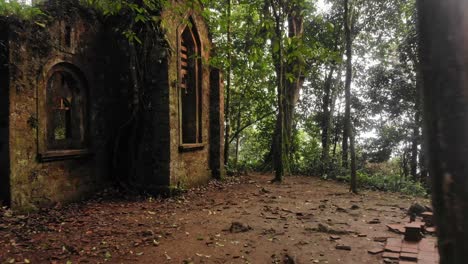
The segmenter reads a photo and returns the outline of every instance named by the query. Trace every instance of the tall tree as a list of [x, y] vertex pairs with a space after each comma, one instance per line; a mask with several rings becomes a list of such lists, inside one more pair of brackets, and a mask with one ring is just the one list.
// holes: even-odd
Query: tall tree
[[[348, 2], [351, 0], [344, 0], [344, 14], [346, 50], [346, 70], [345, 93], [345, 99], [346, 103], [345, 108], [345, 130], [343, 142], [347, 142], [346, 137], [350, 136], [349, 137], [350, 146], [351, 166], [351, 183], [350, 190], [355, 193], [357, 193], [356, 172], [356, 158], [354, 136], [352, 121], [351, 116], [351, 86], [353, 69], [352, 60], [352, 43], [353, 11], [353, 5]], [[347, 154], [346, 159], [342, 161], [347, 163]], [[348, 150], [343, 148], [343, 153]]]
[[225, 106], [225, 115], [226, 129], [225, 127], [224, 160], [226, 166], [229, 161], [229, 149], [230, 143], [229, 141], [231, 129], [230, 107], [231, 95], [231, 87], [232, 59], [232, 55], [231, 24], [232, 4], [232, 0], [227, 0], [227, 34], [226, 32], [227, 38], [227, 65], [228, 63], [227, 72], [227, 81], [225, 95], [226, 93]]
[[284, 49], [284, 31], [286, 15], [286, 9], [285, 2], [281, 0], [268, 0], [272, 15], [274, 22], [274, 32], [272, 40], [272, 51], [273, 61], [276, 73], [277, 96], [278, 112], [275, 132], [273, 136], [273, 144], [272, 151], [275, 175], [274, 181], [279, 182], [283, 180], [285, 169], [285, 160], [287, 163], [285, 152], [285, 127], [286, 129], [285, 118], [286, 95], [285, 74]]
[[[289, 169], [289, 159], [291, 152], [292, 131], [294, 118], [295, 109], [304, 80], [304, 60], [299, 51], [303, 46], [302, 39], [304, 30], [303, 21], [303, 11], [306, 3], [302, 0], [287, 1], [281, 0], [267, 0], [267, 8], [271, 14], [274, 22], [272, 44], [272, 50], [273, 62], [275, 67], [277, 84], [277, 95], [278, 111], [275, 129], [271, 147], [271, 156], [267, 159], [267, 163], [272, 161], [275, 172], [275, 177], [274, 181], [282, 181], [286, 169]], [[286, 32], [286, 20], [288, 28]]]
[[468, 1], [450, 0], [441, 1], [437, 0], [418, 0], [419, 29], [420, 39], [420, 55], [423, 72], [424, 121], [427, 137], [430, 174], [432, 178], [433, 202], [436, 224], [438, 228], [438, 246], [440, 254], [440, 264], [464, 264], [468, 258], [468, 138], [468, 50], [466, 46], [466, 40], [468, 36], [468, 18], [465, 13], [468, 8]]

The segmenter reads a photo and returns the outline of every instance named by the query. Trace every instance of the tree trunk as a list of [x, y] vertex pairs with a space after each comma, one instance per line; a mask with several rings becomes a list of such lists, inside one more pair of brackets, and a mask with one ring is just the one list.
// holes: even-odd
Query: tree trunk
[[[421, 135], [420, 131], [421, 127], [421, 99], [422, 83], [423, 83], [421, 70], [421, 66], [416, 54], [412, 55], [412, 60], [415, 66], [416, 76], [416, 91], [417, 97], [415, 100], [415, 107], [414, 111], [415, 111], [414, 119], [412, 140], [410, 169], [412, 178], [416, 181], [420, 181], [422, 179], [418, 177], [417, 173], [418, 165], [418, 147], [421, 143]], [[419, 168], [422, 170], [422, 167]]]
[[[265, 161], [267, 168], [272, 161], [277, 175], [278, 169], [282, 169], [282, 175], [286, 168], [289, 172], [289, 161], [291, 152], [292, 130], [296, 105], [299, 99], [300, 91], [303, 85], [304, 80], [303, 73], [303, 64], [299, 58], [293, 60], [288, 64], [284, 63], [283, 37], [284, 27], [283, 29], [284, 21], [281, 16], [285, 15], [279, 13], [285, 11], [285, 5], [282, 1], [276, 2], [271, 0], [270, 4], [273, 9], [276, 24], [275, 37], [278, 39], [280, 48], [278, 52], [273, 51], [275, 67], [277, 75], [278, 101], [278, 111], [277, 120], [270, 152]], [[301, 5], [294, 5], [292, 9], [288, 13], [288, 34], [290, 38], [296, 38], [301, 39], [303, 34], [303, 19], [301, 11]], [[286, 72], [294, 76], [294, 81], [286, 80]], [[276, 163], [281, 159], [281, 165]], [[276, 180], [280, 181], [279, 175]]]
[[230, 123], [230, 95], [231, 85], [232, 59], [231, 44], [232, 40], [231, 39], [231, 11], [232, 7], [231, 4], [231, 0], [227, 0], [228, 4], [227, 11], [228, 12], [227, 16], [227, 33], [228, 55], [228, 66], [226, 80], [227, 78], [227, 83], [225, 91], [226, 95], [225, 110], [225, 120], [226, 124], [225, 131], [224, 158], [224, 162], [227, 166], [229, 159], [229, 149], [230, 145], [229, 142], [231, 126]]
[[[344, 14], [346, 47], [346, 54], [347, 58], [346, 65], [345, 97], [346, 104], [345, 107], [345, 127], [344, 131], [346, 131], [343, 136], [345, 138], [349, 136], [350, 143], [351, 165], [351, 180], [350, 189], [353, 193], [357, 193], [356, 170], [356, 159], [354, 139], [354, 134], [352, 122], [351, 117], [351, 93], [352, 71], [352, 16], [351, 18], [353, 12], [350, 8], [349, 0], [345, 0]], [[343, 158], [344, 156], [343, 164], [347, 164], [347, 140], [344, 138], [343, 143]], [[346, 145], [346, 149], [344, 148]]]
[[329, 146], [330, 141], [329, 137], [330, 133], [330, 125], [331, 117], [333, 114], [330, 107], [332, 99], [332, 80], [336, 65], [331, 65], [329, 72], [325, 81], [324, 88], [324, 94], [322, 102], [322, 113], [323, 115], [321, 124], [322, 134], [322, 143], [321, 166], [321, 175], [323, 176], [326, 172], [328, 168], [329, 160]]
[[285, 76], [285, 69], [283, 43], [283, 29], [284, 25], [283, 14], [283, 6], [273, 0], [269, 0], [272, 8], [275, 21], [275, 35], [272, 42], [278, 45], [278, 50], [276, 51], [273, 44], [272, 55], [276, 73], [277, 96], [278, 112], [275, 133], [273, 137], [274, 141], [272, 150], [273, 158], [273, 164], [275, 172], [275, 177], [272, 181], [278, 182], [282, 182], [284, 176], [285, 168], [284, 164], [285, 160], [285, 105], [286, 96], [285, 89], [285, 84], [284, 80]]
[[417, 163], [418, 157], [418, 150], [420, 135], [420, 112], [417, 108], [416, 110], [415, 117], [414, 116], [413, 132], [411, 146], [411, 154], [410, 169], [413, 180], [417, 181], [418, 179], [417, 175], [418, 161]]
[[[234, 162], [236, 169], [238, 165], [239, 152], [240, 134], [242, 133], [236, 133], [236, 141], [235, 158], [235, 162]], [[236, 127], [236, 131], [240, 131], [241, 121], [241, 101], [239, 100], [238, 110], [237, 114], [237, 118], [236, 123], [237, 121]]]
[[424, 126], [428, 149], [429, 169], [433, 191], [432, 196], [439, 241], [440, 263], [445, 264], [464, 264], [468, 258], [468, 116], [468, 50], [467, 46], [468, 32], [468, 17], [465, 12], [468, 8], [468, 1], [452, 0], [418, 0], [419, 27], [420, 33], [420, 55], [423, 72]]

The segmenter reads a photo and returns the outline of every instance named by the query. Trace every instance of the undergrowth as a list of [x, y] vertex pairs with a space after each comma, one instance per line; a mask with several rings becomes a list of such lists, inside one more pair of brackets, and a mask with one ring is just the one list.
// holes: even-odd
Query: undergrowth
[[16, 17], [25, 20], [31, 20], [45, 15], [46, 14], [37, 7], [29, 5], [17, 0], [0, 0], [0, 16], [11, 17]]
[[[357, 180], [359, 188], [363, 188], [368, 189], [381, 191], [396, 192], [409, 195], [418, 196], [424, 197], [428, 195], [425, 187], [420, 183], [408, 178], [403, 177], [398, 174], [381, 174], [383, 173], [370, 174], [363, 171], [357, 171]], [[351, 176], [347, 175], [345, 176], [339, 176], [338, 180], [349, 182]]]

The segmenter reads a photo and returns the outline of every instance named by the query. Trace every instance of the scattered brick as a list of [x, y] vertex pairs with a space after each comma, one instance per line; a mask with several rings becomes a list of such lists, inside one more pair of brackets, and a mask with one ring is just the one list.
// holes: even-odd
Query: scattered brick
[[432, 234], [436, 233], [436, 228], [434, 227], [426, 227], [425, 230], [427, 233]]
[[422, 236], [422, 222], [412, 222], [414, 223], [409, 223], [405, 225], [405, 237], [404, 237], [406, 241], [417, 241], [421, 240]]
[[373, 241], [378, 242], [384, 242], [388, 241], [387, 238], [388, 237], [375, 237], [374, 236]]
[[402, 243], [402, 239], [400, 238], [388, 238], [386, 241], [388, 246], [389, 245], [394, 246], [401, 247]]
[[384, 249], [380, 248], [373, 248], [375, 249], [368, 250], [368, 254], [369, 253], [373, 255], [379, 254], [384, 252]]
[[396, 233], [401, 234], [403, 234], [405, 232], [405, 228], [404, 225], [398, 224], [388, 224], [390, 225], [386, 225], [389, 230]]
[[403, 248], [395, 246], [387, 245], [385, 247], [385, 251], [389, 252], [400, 253], [402, 249]]
[[418, 254], [419, 250], [417, 248], [405, 247], [401, 249], [401, 252], [409, 253]]
[[350, 251], [351, 249], [351, 247], [347, 245], [336, 245], [335, 248], [339, 250], [343, 250]]
[[430, 227], [434, 226], [433, 221], [433, 213], [431, 212], [425, 212], [420, 216], [422, 216], [424, 223], [425, 221], [426, 226]]
[[383, 258], [394, 259], [399, 259], [400, 257], [400, 253], [386, 252], [384, 252], [383, 257]]
[[413, 261], [417, 261], [418, 259], [418, 254], [416, 253], [408, 253], [404, 252], [400, 254], [400, 259], [405, 260]]
[[412, 248], [417, 249], [419, 248], [419, 244], [418, 242], [410, 241], [403, 241], [402, 244], [402, 248]]

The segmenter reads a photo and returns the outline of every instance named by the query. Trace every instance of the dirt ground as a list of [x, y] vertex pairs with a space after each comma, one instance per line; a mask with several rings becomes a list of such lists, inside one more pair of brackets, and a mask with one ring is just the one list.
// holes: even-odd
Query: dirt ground
[[[7, 209], [0, 210], [0, 263], [203, 263], [383, 263], [381, 255], [371, 255], [366, 251], [383, 245], [379, 238], [400, 237], [386, 228], [385, 224], [407, 222], [406, 211], [413, 202], [428, 204], [427, 200], [395, 194], [367, 191], [354, 195], [348, 192], [348, 185], [309, 177], [287, 177], [284, 184], [270, 184], [272, 176], [255, 174], [222, 182], [211, 182], [208, 186], [191, 190], [181, 196], [169, 199], [137, 198], [120, 197], [113, 191], [104, 192], [89, 201], [51, 209], [28, 215], [16, 215]], [[337, 245], [351, 246], [351, 251], [336, 249]]]

